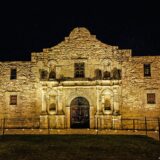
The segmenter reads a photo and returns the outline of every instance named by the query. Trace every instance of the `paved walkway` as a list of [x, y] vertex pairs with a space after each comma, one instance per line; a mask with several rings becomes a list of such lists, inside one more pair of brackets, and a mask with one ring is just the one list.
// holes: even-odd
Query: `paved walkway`
[[84, 134], [101, 135], [146, 135], [153, 138], [157, 140], [159, 140], [159, 132], [157, 131], [147, 131], [147, 134], [146, 131], [140, 131], [134, 130], [136, 131], [130, 130], [115, 130], [105, 129], [101, 130], [93, 129], [48, 129], [50, 130], [46, 129], [5, 129], [4, 132], [1, 129], [0, 131], [0, 135], [3, 135], [3, 132], [6, 135], [26, 134], [36, 134], [40, 135], [55, 134], [62, 134], [60, 135], [67, 134], [79, 134], [86, 135]]

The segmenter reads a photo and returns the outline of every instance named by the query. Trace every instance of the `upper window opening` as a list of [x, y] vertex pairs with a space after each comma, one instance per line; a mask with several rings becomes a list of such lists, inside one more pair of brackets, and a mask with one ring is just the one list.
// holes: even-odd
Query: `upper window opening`
[[111, 79], [111, 76], [109, 71], [105, 71], [103, 77], [105, 79], [109, 79], [107, 80]]
[[15, 69], [11, 69], [10, 79], [17, 79], [17, 70]]
[[75, 69], [75, 78], [84, 78], [85, 77], [84, 68], [85, 68], [84, 63], [75, 63], [75, 67], [74, 65]]
[[43, 80], [47, 80], [48, 76], [48, 72], [45, 70], [41, 70], [40, 73], [40, 79]]
[[151, 76], [151, 65], [149, 64], [144, 64], [144, 76]]
[[120, 80], [121, 78], [121, 70], [116, 68], [113, 68], [112, 72], [113, 76], [112, 74], [113, 78], [113, 79]]
[[96, 69], [95, 72], [95, 78], [98, 79], [102, 79], [102, 71], [100, 69]]
[[52, 70], [49, 75], [49, 79], [55, 79], [56, 78], [56, 74], [54, 70]]

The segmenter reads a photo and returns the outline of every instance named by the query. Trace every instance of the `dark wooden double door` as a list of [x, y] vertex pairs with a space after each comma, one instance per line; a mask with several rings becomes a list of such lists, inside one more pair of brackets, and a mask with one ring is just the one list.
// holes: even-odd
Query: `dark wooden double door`
[[73, 99], [71, 103], [71, 128], [87, 128], [91, 127], [89, 125], [89, 102], [83, 97], [78, 97], [74, 99]]

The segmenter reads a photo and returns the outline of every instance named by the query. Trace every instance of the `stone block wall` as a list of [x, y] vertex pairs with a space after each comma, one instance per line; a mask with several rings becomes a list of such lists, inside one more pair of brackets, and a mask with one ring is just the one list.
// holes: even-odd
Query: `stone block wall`
[[[31, 62], [1, 62], [0, 65], [0, 70], [1, 74], [0, 79], [0, 116], [1, 118], [5, 117], [7, 118], [20, 117], [36, 117], [38, 116], [39, 108], [36, 108], [36, 85], [35, 81], [34, 76], [31, 70], [32, 67]], [[12, 95], [16, 95], [17, 97], [17, 104], [15, 105], [11, 105], [10, 102], [10, 96]], [[17, 75], [16, 79], [10, 79], [11, 73], [11, 69], [16, 69], [17, 73]]]
[[[123, 62], [122, 67], [122, 100], [123, 98], [122, 108], [121, 112], [122, 116], [135, 117], [142, 117], [146, 116], [151, 117], [156, 117], [160, 116], [160, 91], [159, 93], [160, 87], [160, 76], [159, 72], [160, 68], [160, 57], [158, 56], [146, 56], [142, 57], [129, 57], [131, 58], [127, 61]], [[155, 93], [155, 104], [147, 104], [147, 93]], [[148, 64], [149, 62], [151, 69], [151, 76], [144, 76], [144, 64]]]
[[[131, 57], [131, 50], [126, 50], [120, 49], [116, 46], [107, 45], [98, 40], [95, 35], [91, 35], [87, 29], [83, 28], [75, 28], [68, 37], [65, 37], [64, 41], [53, 47], [45, 49], [41, 52], [37, 53], [32, 53], [31, 58], [31, 62], [23, 62], [19, 61], [15, 62], [0, 62], [0, 118], [29, 117], [40, 117], [40, 126], [43, 128], [47, 128], [49, 124], [53, 128], [70, 128], [70, 106], [71, 100], [77, 97], [84, 97], [89, 101], [90, 107], [90, 127], [92, 128], [96, 127], [96, 123], [101, 123], [97, 125], [102, 125], [102, 128], [109, 128], [114, 124], [117, 129], [120, 125], [120, 119], [124, 117], [156, 117], [160, 116], [160, 67], [160, 56], [155, 56]], [[75, 63], [85, 63], [85, 77], [77, 80], [74, 76], [75, 69], [74, 67]], [[122, 72], [121, 79], [113, 79], [112, 72], [115, 67]], [[154, 104], [147, 104], [147, 93], [154, 93], [156, 98]], [[144, 64], [150, 64], [151, 68], [151, 76], [147, 77], [144, 76]], [[17, 105], [10, 105], [10, 95], [17, 95]], [[111, 107], [110, 111], [104, 111], [104, 106], [106, 98], [110, 101]], [[17, 69], [17, 79], [10, 79], [11, 69]], [[111, 73], [111, 79], [104, 79], [104, 72], [107, 71]], [[102, 77], [97, 78], [95, 72], [98, 68], [102, 73]], [[41, 71], [45, 71], [47, 74], [46, 79], [41, 79]], [[49, 77], [50, 72], [55, 70], [55, 77], [51, 79]], [[56, 105], [56, 110], [49, 111], [49, 108], [51, 104], [53, 109]], [[100, 117], [101, 121], [96, 122], [96, 117]], [[52, 122], [48, 124], [48, 119]]]

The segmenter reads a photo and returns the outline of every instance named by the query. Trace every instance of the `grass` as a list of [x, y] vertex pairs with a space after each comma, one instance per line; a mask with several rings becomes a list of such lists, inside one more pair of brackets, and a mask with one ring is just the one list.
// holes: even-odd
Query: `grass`
[[125, 160], [158, 160], [160, 156], [160, 143], [150, 138], [143, 136], [138, 136], [108, 135], [104, 136], [100, 135], [14, 135], [6, 135], [0, 138], [0, 160]]

